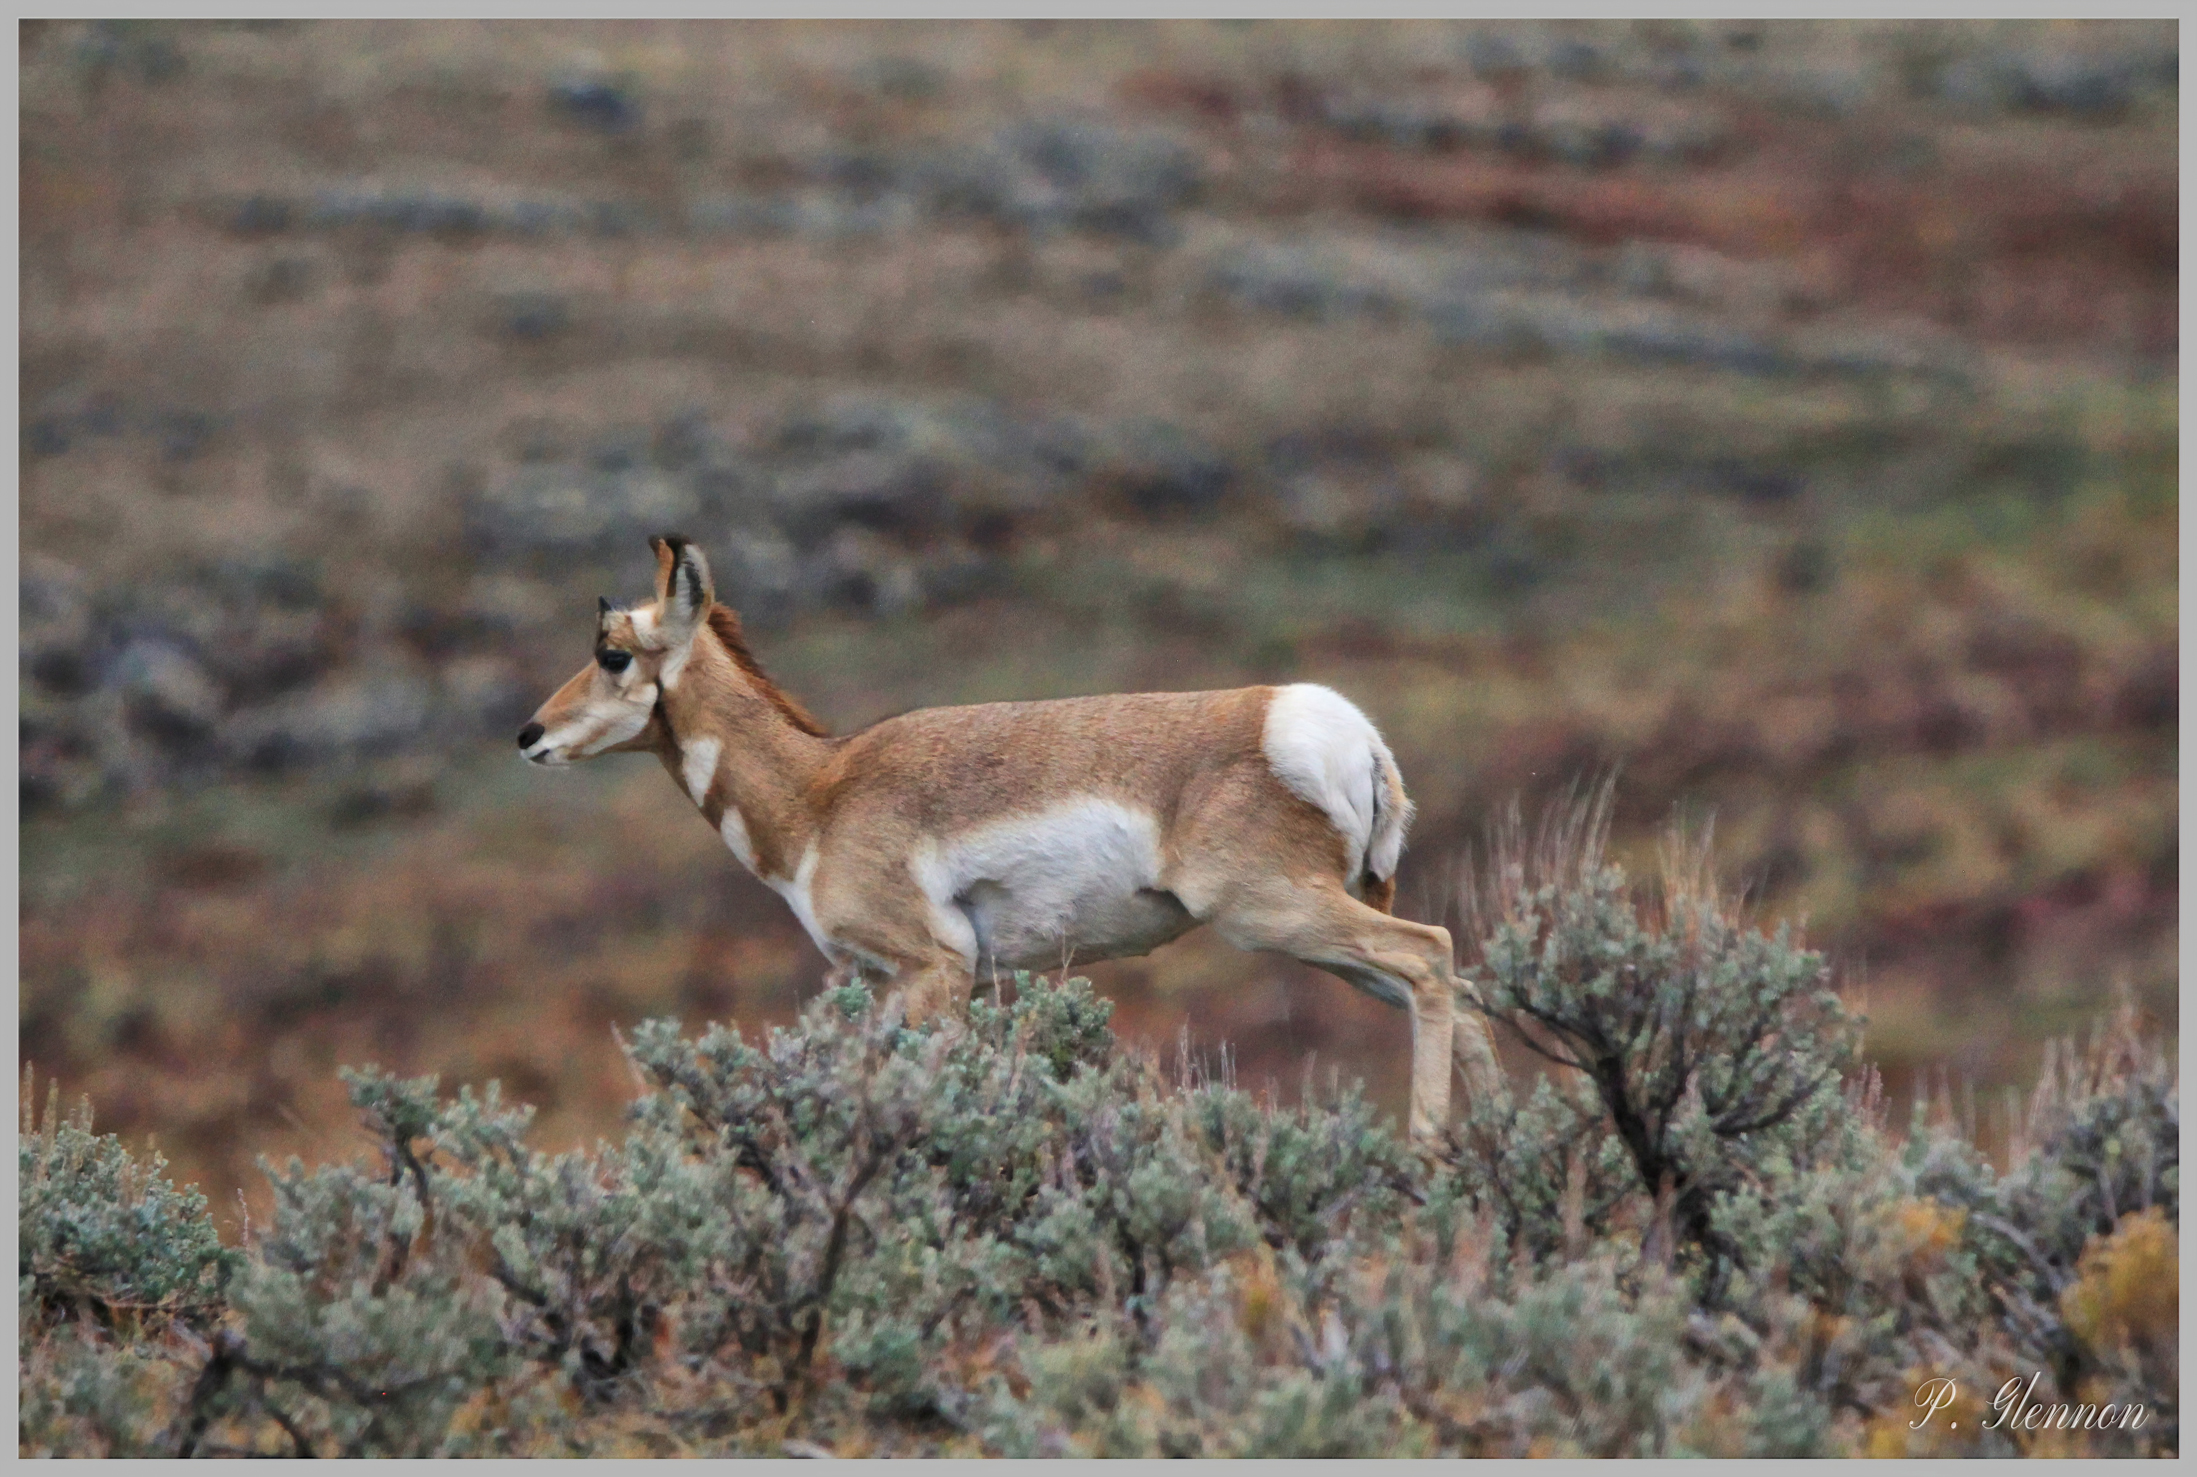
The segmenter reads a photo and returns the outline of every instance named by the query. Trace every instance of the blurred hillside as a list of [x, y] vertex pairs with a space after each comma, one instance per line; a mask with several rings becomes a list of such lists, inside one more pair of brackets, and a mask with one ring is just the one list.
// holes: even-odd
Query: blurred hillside
[[[918, 704], [1309, 678], [1339, 686], [1382, 722], [1421, 808], [1400, 901], [1439, 917], [1458, 853], [1496, 805], [1621, 760], [1624, 833], [1711, 810], [1735, 878], [1845, 964], [1879, 1061], [2009, 1082], [2120, 978], [2171, 1022], [2176, 980], [2178, 53], [2173, 23], [949, 25], [25, 22], [22, 53], [22, 1052], [225, 1201], [260, 1151], [327, 1157], [350, 1144], [335, 1062], [503, 1081], [541, 1108], [544, 1143], [605, 1133], [633, 1091], [608, 1029], [644, 1017], [787, 1019], [822, 967], [782, 904], [746, 877], [646, 759], [547, 776], [519, 766], [510, 734], [585, 657], [594, 596], [643, 593], [651, 531], [700, 539], [772, 670], [838, 729]], [[1337, 1066], [1400, 1107], [1405, 1020], [1329, 979], [1196, 940], [1096, 973], [1127, 1035], [1232, 1042], [1245, 1081]]]

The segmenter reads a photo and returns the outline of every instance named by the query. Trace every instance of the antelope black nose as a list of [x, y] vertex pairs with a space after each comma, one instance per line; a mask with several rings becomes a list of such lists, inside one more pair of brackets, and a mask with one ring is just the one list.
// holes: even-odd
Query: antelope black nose
[[528, 724], [517, 736], [518, 746], [523, 750], [529, 749], [540, 740], [545, 731], [543, 725], [537, 722]]

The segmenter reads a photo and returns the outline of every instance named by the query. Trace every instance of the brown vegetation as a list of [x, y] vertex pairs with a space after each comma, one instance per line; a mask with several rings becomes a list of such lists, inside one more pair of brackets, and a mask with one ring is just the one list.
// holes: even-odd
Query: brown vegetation
[[[645, 535], [668, 525], [743, 554], [719, 575], [767, 665], [836, 729], [917, 704], [1296, 679], [1336, 684], [1381, 723], [1422, 806], [1398, 901], [1421, 918], [1444, 911], [1450, 860], [1500, 802], [1621, 760], [1620, 853], [1677, 807], [1712, 810], [1735, 878], [1842, 961], [1898, 1096], [1930, 1064], [2009, 1082], [2120, 978], [2172, 1019], [2177, 862], [2176, 38], [2157, 24], [1016, 26], [372, 23], [26, 25], [22, 79], [23, 1053], [228, 1204], [258, 1151], [335, 1154], [346, 1131], [333, 1063], [505, 1079], [559, 1144], [605, 1132], [630, 1092], [608, 1026], [651, 1013], [786, 1020], [822, 970], [780, 903], [749, 883], [652, 765], [549, 784], [510, 757], [510, 732], [581, 657], [594, 595], [641, 592]], [[1190, 942], [1100, 974], [1126, 1036], [1231, 1041], [1247, 1081], [1340, 1065], [1396, 1109], [1403, 1022], [1325, 980]]]

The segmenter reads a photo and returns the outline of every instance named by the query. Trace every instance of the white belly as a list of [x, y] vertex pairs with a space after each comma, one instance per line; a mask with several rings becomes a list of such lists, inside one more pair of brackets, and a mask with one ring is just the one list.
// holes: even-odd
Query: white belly
[[1038, 813], [1002, 820], [918, 851], [910, 867], [932, 905], [934, 928], [979, 969], [1044, 969], [1064, 963], [1140, 955], [1196, 927], [1196, 921], [1163, 886], [1158, 824], [1148, 813], [1108, 799], [1086, 798]]

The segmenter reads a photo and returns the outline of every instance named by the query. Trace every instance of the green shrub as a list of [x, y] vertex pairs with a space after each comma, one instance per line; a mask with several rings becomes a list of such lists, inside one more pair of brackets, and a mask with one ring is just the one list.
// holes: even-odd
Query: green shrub
[[1465, 892], [1478, 959], [1469, 976], [1479, 1007], [1532, 1053], [1560, 1070], [1524, 1103], [1473, 1104], [1470, 1199], [1498, 1206], [1508, 1238], [1537, 1255], [1628, 1225], [1649, 1259], [1697, 1261], [1708, 1300], [1749, 1253], [1730, 1223], [1736, 1201], [1780, 1197], [1781, 1187], [1818, 1166], [1857, 1163], [1863, 1145], [1841, 1100], [1842, 1074], [1853, 1062], [1859, 1027], [1832, 991], [1822, 957], [1796, 947], [1784, 927], [1768, 936], [1748, 927], [1711, 881], [1708, 846], [1669, 841], [1659, 897], [1643, 898], [1605, 858], [1611, 790], [1607, 782], [1580, 802], [1552, 808], [1529, 845], [1514, 811], [1495, 836], [1485, 880]]
[[2142, 1227], [2179, 1225], [2178, 1071], [2163, 1049], [2139, 1030], [2133, 1006], [2124, 1001], [2083, 1050], [2064, 1042], [2049, 1049], [2039, 1082], [2018, 1121], [2010, 1170], [2001, 1177], [1946, 1124], [1916, 1123], [1906, 1156], [1913, 1192], [1962, 1213], [1961, 1253], [1973, 1266], [1977, 1292], [2026, 1368], [2046, 1372], [2045, 1399], [2145, 1404], [2151, 1416], [2144, 1430], [2120, 1433], [2096, 1449], [2114, 1454], [2162, 1454], [2178, 1445], [2177, 1313], [2170, 1281], [2179, 1275], [2170, 1250], [2162, 1260]]
[[[1113, 1455], [1162, 1456], [2106, 1454], [2177, 1450], [2174, 1224], [2178, 1223], [2178, 1075], [2126, 1015], [2085, 1053], [2056, 1056], [2024, 1117], [2014, 1165], [2002, 1175], [1942, 1112], [1895, 1136], [1815, 955], [1744, 927], [1704, 884], [1698, 851], [1643, 897], [1601, 859], [1598, 802], [1560, 814], [1528, 854], [1510, 833], [1468, 974], [1472, 1003], [1551, 1061], [1535, 1083], [1470, 1105], [1447, 1152], [1410, 1149], [1354, 1087], [1282, 1105], [1118, 1044], [1087, 982], [1017, 978], [1012, 999], [915, 1029], [859, 986], [826, 992], [787, 1030], [636, 1026], [625, 1045], [644, 1086], [621, 1141], [554, 1155], [528, 1146], [530, 1111], [499, 1095], [360, 1071], [345, 1081], [380, 1154], [371, 1163], [270, 1169], [276, 1212], [235, 1251], [219, 1247], [202, 1204], [77, 1119], [25, 1125], [20, 1450], [70, 1455]], [[2138, 1432], [1985, 1432], [1989, 1392], [2035, 1370], [2056, 1399], [2145, 1403], [2151, 1420]], [[1914, 1427], [1916, 1386], [1942, 1375], [1969, 1391], [1958, 1426]]]
[[87, 1313], [104, 1321], [158, 1324], [173, 1316], [202, 1317], [219, 1305], [223, 1280], [237, 1259], [219, 1243], [202, 1193], [173, 1186], [161, 1175], [166, 1163], [158, 1154], [140, 1164], [114, 1135], [95, 1135], [88, 1101], [64, 1119], [54, 1088], [42, 1118], [34, 1111], [33, 1077], [26, 1068], [22, 1088], [22, 1122], [19, 1140], [19, 1302], [29, 1322]]

